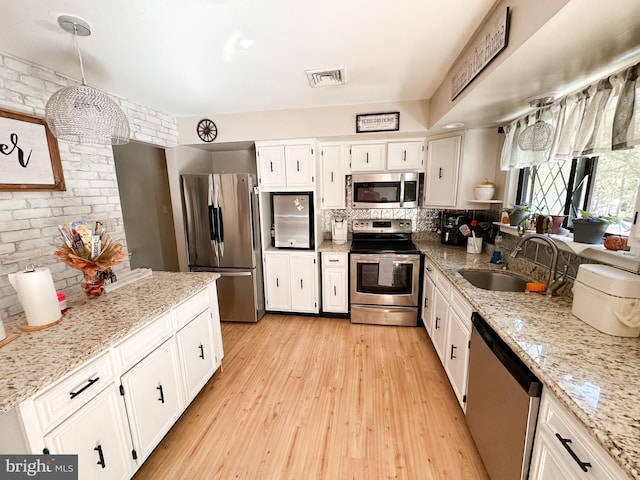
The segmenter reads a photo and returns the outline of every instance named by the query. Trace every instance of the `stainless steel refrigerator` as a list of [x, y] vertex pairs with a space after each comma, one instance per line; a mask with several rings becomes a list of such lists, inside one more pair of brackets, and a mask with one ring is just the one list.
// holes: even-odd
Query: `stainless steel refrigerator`
[[264, 302], [260, 238], [259, 231], [257, 182], [255, 174], [186, 174], [181, 176], [181, 185], [189, 267], [190, 271], [213, 271], [221, 274], [217, 283], [221, 321], [256, 322], [264, 315]]

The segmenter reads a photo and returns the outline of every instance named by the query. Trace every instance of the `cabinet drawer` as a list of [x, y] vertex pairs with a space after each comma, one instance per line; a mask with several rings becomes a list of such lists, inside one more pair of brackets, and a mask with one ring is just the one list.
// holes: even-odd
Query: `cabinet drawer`
[[341, 253], [322, 253], [322, 257], [323, 267], [346, 267], [347, 261], [347, 254]]
[[170, 312], [166, 312], [156, 319], [125, 339], [122, 343], [113, 348], [119, 361], [122, 370], [126, 370], [143, 358], [171, 335], [173, 331]]
[[440, 290], [443, 295], [448, 299], [450, 290], [451, 290], [451, 286], [449, 280], [436, 268], [434, 268], [434, 276], [433, 274], [435, 284], [437, 289]]
[[209, 307], [209, 298], [207, 289], [205, 288], [180, 304], [174, 309], [178, 328], [180, 328], [190, 321], [207, 308]]
[[450, 305], [458, 315], [460, 319], [468, 329], [470, 332], [471, 328], [471, 317], [473, 312], [473, 308], [467, 301], [455, 288], [450, 288], [450, 295], [449, 299]]
[[[551, 443], [552, 447], [564, 464], [580, 478], [604, 480], [614, 480], [626, 477], [622, 470], [595, 440], [591, 437], [583, 426], [546, 390], [543, 393], [538, 422], [538, 430], [546, 433], [546, 437]], [[590, 463], [585, 472], [581, 467], [578, 462]], [[574, 457], [569, 450], [575, 454], [575, 459]]]
[[34, 398], [34, 406], [43, 432], [47, 431], [93, 398], [102, 390], [111, 383], [114, 375], [109, 353], [105, 352], [96, 358], [88, 362]]
[[432, 261], [425, 256], [424, 259], [424, 272], [426, 276], [428, 276], [435, 284], [436, 278], [436, 273], [435, 273], [437, 269]]

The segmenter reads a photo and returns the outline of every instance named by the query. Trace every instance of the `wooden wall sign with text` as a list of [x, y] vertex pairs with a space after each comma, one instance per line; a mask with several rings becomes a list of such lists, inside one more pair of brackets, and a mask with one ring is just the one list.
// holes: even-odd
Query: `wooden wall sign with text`
[[66, 191], [65, 184], [57, 140], [51, 132], [43, 119], [27, 114], [12, 112], [0, 109], [0, 191]]
[[461, 64], [456, 67], [451, 82], [451, 100], [455, 99], [466, 87], [507, 45], [508, 37], [509, 15], [510, 8], [506, 6], [506, 9], [493, 16], [484, 29], [478, 40], [474, 45], [471, 51], [464, 59]]

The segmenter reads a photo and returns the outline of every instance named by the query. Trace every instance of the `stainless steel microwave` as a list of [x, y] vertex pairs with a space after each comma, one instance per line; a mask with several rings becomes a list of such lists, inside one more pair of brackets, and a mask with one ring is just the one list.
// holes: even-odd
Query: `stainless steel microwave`
[[419, 173], [378, 173], [374, 174], [356, 174], [352, 175], [352, 208], [417, 208], [419, 201]]

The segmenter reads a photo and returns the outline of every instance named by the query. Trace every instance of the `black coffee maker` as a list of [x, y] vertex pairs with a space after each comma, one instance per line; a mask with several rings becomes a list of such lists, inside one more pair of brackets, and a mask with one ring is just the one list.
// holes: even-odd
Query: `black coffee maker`
[[469, 218], [463, 215], [455, 213], [450, 213], [443, 211], [440, 217], [441, 241], [443, 244], [454, 245], [466, 245], [467, 237], [460, 232], [460, 226], [469, 224]]

